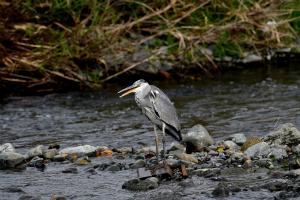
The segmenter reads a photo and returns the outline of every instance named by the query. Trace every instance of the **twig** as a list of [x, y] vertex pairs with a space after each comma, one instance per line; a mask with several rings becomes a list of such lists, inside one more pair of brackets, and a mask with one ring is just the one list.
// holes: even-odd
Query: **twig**
[[132, 65], [121, 71], [116, 73], [116, 74], [110, 76], [102, 80], [101, 82], [104, 82], [111, 79], [112, 78], [117, 76], [137, 66], [145, 62], [149, 61], [155, 57], [156, 56], [158, 55], [156, 54], [152, 55], [152, 56], [141, 61]]

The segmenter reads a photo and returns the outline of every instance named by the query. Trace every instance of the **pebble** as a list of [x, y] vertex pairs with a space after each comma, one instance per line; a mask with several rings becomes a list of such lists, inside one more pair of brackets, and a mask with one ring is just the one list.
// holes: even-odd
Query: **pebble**
[[77, 168], [71, 167], [69, 168], [68, 168], [62, 171], [62, 173], [70, 173], [77, 174], [78, 172]]
[[223, 182], [222, 182], [218, 184], [216, 188], [212, 191], [212, 195], [219, 197], [227, 197], [229, 196], [229, 192], [226, 188], [227, 184]]
[[136, 169], [144, 167], [146, 165], [146, 161], [141, 159], [139, 160], [137, 160], [134, 164], [130, 165], [131, 170], [132, 169]]
[[44, 158], [48, 159], [52, 159], [55, 155], [58, 155], [58, 152], [56, 148], [52, 148], [54, 149], [48, 149], [43, 151], [43, 154]]
[[54, 162], [62, 162], [66, 160], [64, 156], [60, 155], [57, 155], [53, 157], [52, 160]]
[[108, 171], [120, 171], [120, 167], [117, 165], [115, 164], [110, 166], [105, 170]]

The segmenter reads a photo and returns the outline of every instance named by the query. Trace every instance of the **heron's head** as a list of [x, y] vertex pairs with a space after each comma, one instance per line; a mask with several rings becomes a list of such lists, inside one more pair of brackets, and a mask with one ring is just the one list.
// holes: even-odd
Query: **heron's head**
[[118, 92], [119, 93], [126, 91], [128, 92], [126, 92], [119, 97], [121, 97], [125, 96], [130, 93], [135, 92], [141, 91], [146, 87], [149, 85], [145, 80], [141, 79], [137, 81], [133, 83], [134, 84]]

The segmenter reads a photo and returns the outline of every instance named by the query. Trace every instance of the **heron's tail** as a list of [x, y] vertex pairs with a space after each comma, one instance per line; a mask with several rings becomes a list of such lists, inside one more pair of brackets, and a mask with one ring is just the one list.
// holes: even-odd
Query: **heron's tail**
[[181, 143], [182, 139], [181, 130], [177, 130], [173, 127], [167, 124], [166, 125], [165, 130], [166, 134], [170, 135], [171, 136], [180, 143]]

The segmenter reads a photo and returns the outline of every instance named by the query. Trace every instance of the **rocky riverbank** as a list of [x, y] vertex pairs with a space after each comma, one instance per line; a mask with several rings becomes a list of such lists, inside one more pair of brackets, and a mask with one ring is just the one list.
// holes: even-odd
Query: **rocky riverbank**
[[[183, 143], [174, 145], [167, 151], [167, 160], [174, 174], [171, 178], [168, 174], [140, 179], [136, 171], [140, 168], [155, 166], [155, 147], [145, 147], [138, 149], [129, 148], [109, 149], [103, 145], [95, 147], [88, 145], [66, 148], [59, 151], [59, 145], [52, 145], [46, 149], [44, 146], [40, 145], [23, 154], [19, 153], [9, 142], [0, 146], [0, 169], [6, 171], [14, 171], [15, 175], [29, 168], [35, 168], [39, 171], [47, 172], [58, 166], [64, 166], [60, 173], [83, 177], [81, 173], [100, 178], [102, 173], [125, 173], [129, 171], [130, 177], [126, 180], [114, 180], [122, 182], [122, 189], [134, 192], [132, 199], [192, 199], [227, 197], [231, 199], [249, 198], [255, 198], [256, 194], [261, 198], [267, 198], [282, 199], [286, 198], [295, 199], [299, 198], [300, 194], [300, 133], [293, 124], [287, 123], [277, 128], [261, 138], [253, 137], [247, 139], [244, 134], [232, 134], [226, 140], [214, 142], [212, 138], [203, 126], [199, 125], [194, 126], [184, 137]], [[26, 193], [26, 188], [16, 185], [8, 185], [0, 189], [2, 193], [13, 194], [20, 199], [43, 199], [38, 193], [33, 195]], [[53, 193], [52, 199], [68, 199], [69, 195]], [[104, 157], [109, 159], [96, 159]]]

